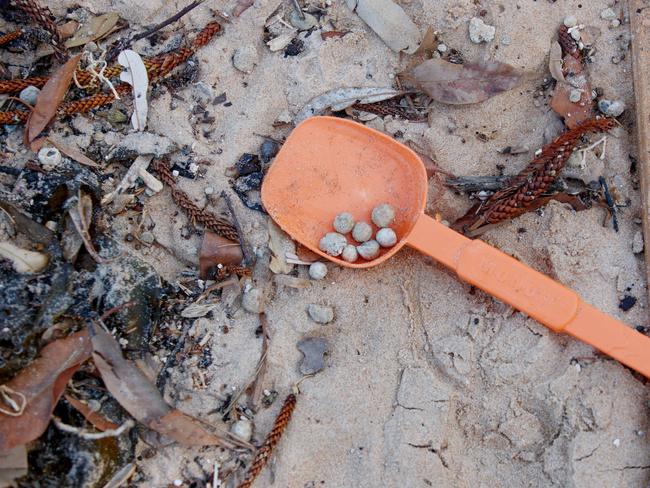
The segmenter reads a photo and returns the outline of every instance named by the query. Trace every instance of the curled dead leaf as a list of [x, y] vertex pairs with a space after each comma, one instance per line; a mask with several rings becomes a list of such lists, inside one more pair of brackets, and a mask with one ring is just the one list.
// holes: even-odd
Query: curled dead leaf
[[203, 279], [207, 278], [210, 269], [215, 266], [220, 265], [233, 265], [241, 263], [243, 256], [241, 245], [216, 234], [216, 233], [206, 230], [204, 234], [203, 240], [199, 256], [200, 277]]
[[52, 75], [43, 87], [38, 96], [36, 104], [28, 119], [25, 134], [25, 139], [26, 145], [30, 146], [31, 144], [47, 126], [56, 114], [58, 107], [63, 100], [69, 88], [75, 70], [82, 55], [77, 55], [71, 58]]
[[109, 34], [115, 27], [119, 20], [119, 15], [115, 12], [110, 12], [92, 18], [81, 26], [76, 32], [73, 37], [69, 39], [65, 42], [65, 47], [70, 48], [80, 46], [101, 38]]
[[513, 67], [505, 63], [490, 61], [474, 63], [467, 63], [462, 65], [451, 63], [441, 59], [430, 59], [417, 66], [411, 71], [405, 74], [405, 78], [410, 80], [433, 99], [439, 102], [458, 105], [478, 103], [515, 87], [522, 80], [522, 74]]
[[8, 415], [9, 406], [2, 402], [2, 408], [4, 412], [0, 412], [0, 451], [4, 451], [27, 443], [39, 437], [45, 430], [49, 422], [53, 410], [65, 388], [67, 383], [83, 362], [89, 358], [91, 353], [91, 345], [88, 333], [84, 330], [53, 342], [43, 348], [39, 357], [4, 386], [17, 393], [16, 398], [24, 398], [24, 409], [21, 415]]
[[[581, 62], [568, 53], [564, 58], [563, 63], [563, 70], [566, 82], [557, 82], [554, 93], [549, 106], [559, 115], [563, 118], [566, 126], [570, 129], [575, 127], [581, 123], [594, 117], [594, 105], [592, 101], [592, 91], [590, 82], [586, 72]], [[579, 93], [579, 98], [577, 102], [571, 102], [572, 93]]]

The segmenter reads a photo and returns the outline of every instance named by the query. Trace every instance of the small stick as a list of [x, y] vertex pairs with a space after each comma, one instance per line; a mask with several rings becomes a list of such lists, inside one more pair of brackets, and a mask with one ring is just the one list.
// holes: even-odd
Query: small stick
[[107, 60], [111, 60], [120, 52], [128, 47], [134, 42], [149, 37], [160, 30], [181, 18], [195, 8], [204, 2], [204, 0], [196, 0], [167, 19], [141, 33], [135, 35], [130, 38], [120, 42], [111, 49], [107, 56]]
[[617, 216], [617, 211], [616, 206], [614, 200], [611, 195], [606, 181], [604, 177], [600, 176], [598, 180], [603, 190], [606, 204], [612, 217], [613, 227], [616, 232], [619, 232], [619, 228]]

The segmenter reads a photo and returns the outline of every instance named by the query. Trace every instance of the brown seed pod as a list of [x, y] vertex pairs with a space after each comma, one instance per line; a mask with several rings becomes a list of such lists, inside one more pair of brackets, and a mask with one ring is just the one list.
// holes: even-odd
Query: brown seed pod
[[255, 480], [267, 463], [286, 429], [296, 405], [296, 397], [293, 393], [287, 396], [270, 432], [267, 436], [263, 445], [259, 448], [251, 465], [244, 481], [240, 483], [238, 488], [250, 488]]

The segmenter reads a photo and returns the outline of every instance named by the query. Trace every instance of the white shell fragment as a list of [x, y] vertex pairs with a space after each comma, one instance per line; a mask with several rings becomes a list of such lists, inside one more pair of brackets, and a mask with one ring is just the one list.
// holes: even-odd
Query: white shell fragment
[[342, 234], [346, 234], [352, 231], [355, 224], [354, 218], [350, 212], [344, 212], [337, 215], [334, 220], [333, 226], [336, 231]]
[[376, 236], [376, 240], [379, 244], [381, 246], [386, 248], [394, 246], [397, 242], [397, 238], [396, 234], [393, 229], [389, 228], [382, 228], [377, 232]]
[[365, 104], [378, 102], [398, 96], [399, 92], [390, 87], [381, 88], [381, 87], [356, 87], [352, 88], [340, 88], [331, 90], [311, 99], [296, 115], [293, 120], [295, 125], [315, 115], [323, 115], [329, 108], [333, 111], [341, 111], [355, 104]]
[[344, 261], [351, 263], [356, 262], [358, 258], [358, 253], [356, 247], [353, 245], [349, 244], [347, 245], [346, 245], [343, 251], [341, 256]]
[[372, 260], [378, 256], [380, 247], [377, 241], [373, 240], [368, 240], [370, 241], [365, 242], [357, 247], [358, 254], [363, 258], [367, 260]]
[[310, 265], [309, 270], [309, 274], [312, 279], [317, 280], [321, 280], [325, 278], [328, 272], [327, 266], [321, 262], [315, 262]]
[[393, 207], [387, 203], [383, 203], [376, 206], [372, 211], [371, 218], [374, 224], [381, 228], [387, 227], [391, 225], [395, 218], [395, 211]]
[[404, 51], [412, 55], [418, 48], [422, 38], [418, 28], [410, 18], [398, 4], [391, 0], [346, 0], [347, 5], [395, 52]]
[[38, 153], [38, 157], [39, 161], [45, 170], [52, 170], [61, 163], [62, 159], [61, 152], [60, 154], [59, 150], [53, 147], [42, 147]]
[[143, 61], [139, 54], [132, 50], [127, 49], [121, 52], [118, 57], [118, 63], [125, 68], [120, 74], [120, 80], [132, 85], [134, 98], [134, 112], [131, 119], [133, 127], [138, 131], [144, 131], [147, 122], [148, 110], [147, 92], [149, 84], [148, 74]]
[[347, 243], [346, 237], [338, 233], [332, 232], [333, 233], [328, 233], [320, 240], [319, 245], [319, 249], [329, 255], [334, 256], [340, 256]]
[[373, 231], [371, 226], [366, 222], [359, 222], [354, 225], [352, 232], [352, 236], [354, 240], [361, 243], [370, 240], [372, 236]]

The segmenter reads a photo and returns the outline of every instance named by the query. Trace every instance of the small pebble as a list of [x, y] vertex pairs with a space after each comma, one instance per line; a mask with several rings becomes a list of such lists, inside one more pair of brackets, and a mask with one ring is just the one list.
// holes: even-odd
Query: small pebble
[[607, 116], [616, 117], [620, 116], [624, 112], [625, 108], [625, 103], [620, 100], [615, 100], [613, 101], [605, 99], [601, 99], [598, 104], [598, 107], [601, 112]]
[[312, 279], [317, 280], [321, 280], [325, 278], [328, 272], [327, 266], [321, 262], [315, 262], [310, 265], [309, 270], [309, 274]]
[[372, 238], [372, 227], [366, 222], [359, 222], [354, 225], [352, 232], [352, 235], [355, 241], [360, 242], [365, 242]]
[[376, 240], [380, 246], [385, 248], [394, 246], [397, 242], [397, 238], [395, 233], [393, 229], [389, 228], [382, 228], [377, 232], [376, 236]]
[[253, 426], [250, 420], [243, 418], [232, 424], [231, 429], [230, 428], [231, 433], [243, 440], [247, 441], [247, 442], [251, 440], [253, 432]]
[[483, 20], [477, 17], [473, 17], [470, 21], [469, 26], [469, 35], [470, 39], [473, 43], [478, 44], [485, 42], [487, 43], [492, 41], [495, 37], [496, 27], [485, 24]]
[[334, 310], [331, 306], [316, 304], [308, 304], [308, 314], [311, 319], [315, 322], [322, 324], [326, 324], [330, 322], [334, 319]]
[[446, 44], [442, 43], [439, 43], [437, 47], [437, 51], [442, 54], [443, 53], [444, 53], [448, 50], [448, 46]]
[[141, 234], [140, 239], [142, 242], [148, 245], [152, 245], [154, 242], [155, 238], [153, 234], [153, 233], [146, 231]]
[[613, 444], [615, 447], [619, 447], [621, 443], [620, 439], [616, 438], [615, 440], [614, 438]]
[[618, 28], [621, 24], [621, 23], [619, 19], [615, 19], [610, 22], [610, 27], [614, 28]]
[[61, 163], [62, 157], [58, 149], [51, 147], [43, 147], [38, 153], [38, 158], [44, 169], [48, 170], [52, 170]]
[[395, 210], [390, 204], [386, 203], [382, 203], [374, 208], [372, 211], [371, 218], [374, 224], [379, 228], [388, 227], [392, 224], [395, 218]]
[[501, 44], [505, 46], [508, 46], [512, 44], [512, 40], [510, 36], [506, 34], [503, 34], [501, 38]]
[[633, 238], [632, 245], [632, 250], [634, 254], [638, 254], [642, 252], [644, 248], [644, 244], [643, 235], [641, 231], [636, 231], [636, 232]]
[[616, 18], [617, 16], [613, 9], [611, 8], [607, 8], [603, 10], [602, 10], [600, 14], [600, 17], [604, 20], [612, 20]]
[[342, 234], [331, 232], [333, 233], [328, 233], [320, 240], [319, 245], [319, 249], [329, 255], [334, 256], [339, 256], [347, 244], [347, 239]]
[[379, 249], [380, 247], [377, 241], [373, 240], [368, 240], [370, 241], [365, 242], [357, 247], [357, 251], [359, 255], [363, 258], [367, 260], [371, 260], [377, 257], [379, 253]]
[[182, 486], [183, 482], [181, 481], [183, 480], [177, 479], [173, 481], [173, 485], [178, 487]]
[[212, 195], [214, 192], [214, 188], [210, 186], [209, 186], [204, 189], [204, 193], [207, 195]]
[[337, 215], [334, 220], [333, 226], [336, 231], [341, 234], [346, 234], [352, 231], [355, 224], [354, 219], [351, 213], [347, 212], [344, 212]]
[[27, 103], [32, 106], [36, 104], [38, 96], [40, 92], [40, 89], [32, 85], [25, 87], [20, 93], [19, 95], [19, 99]]
[[573, 27], [577, 25], [577, 20], [575, 16], [571, 15], [565, 17], [563, 22], [566, 27], [569, 28]]
[[349, 244], [347, 245], [346, 245], [343, 251], [341, 256], [344, 261], [352, 263], [357, 261], [358, 257], [358, 253], [356, 247], [353, 245]]
[[302, 18], [296, 9], [292, 9], [288, 16], [289, 22], [296, 28], [301, 31], [308, 30], [318, 25], [318, 20], [312, 15], [306, 12], [302, 12]]
[[570, 92], [569, 98], [572, 103], [576, 103], [580, 101], [581, 97], [581, 91], [578, 89], [572, 89]]
[[611, 62], [616, 65], [620, 63], [621, 61], [621, 57], [617, 55], [613, 56], [612, 55]]

